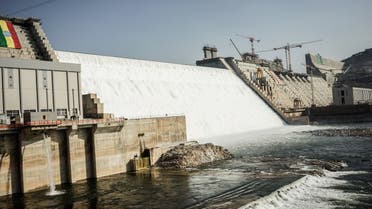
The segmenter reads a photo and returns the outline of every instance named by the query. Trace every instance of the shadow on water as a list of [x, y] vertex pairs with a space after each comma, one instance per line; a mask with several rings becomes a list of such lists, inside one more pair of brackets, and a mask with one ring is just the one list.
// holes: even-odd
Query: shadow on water
[[224, 205], [224, 208], [238, 207], [246, 203], [247, 201], [256, 199], [266, 195], [276, 189], [297, 179], [298, 177], [281, 176], [258, 179], [250, 174], [238, 172], [210, 169], [186, 170], [161, 170], [153, 169], [139, 172], [115, 175], [98, 179], [91, 179], [68, 185], [64, 185], [58, 190], [62, 190], [66, 193], [58, 196], [45, 196], [45, 191], [40, 191], [28, 193], [23, 196], [9, 196], [0, 198], [0, 208], [108, 208], [200, 208], [214, 208], [215, 206]]
[[351, 174], [342, 176], [336, 179], [347, 181], [348, 184], [331, 187], [334, 189], [341, 190], [346, 193], [350, 193], [357, 194], [359, 195], [353, 201], [349, 201], [343, 200], [344, 201], [336, 200], [330, 200], [335, 204], [337, 209], [350, 208], [364, 209], [368, 209], [372, 208], [372, 170], [364, 173], [356, 174]]

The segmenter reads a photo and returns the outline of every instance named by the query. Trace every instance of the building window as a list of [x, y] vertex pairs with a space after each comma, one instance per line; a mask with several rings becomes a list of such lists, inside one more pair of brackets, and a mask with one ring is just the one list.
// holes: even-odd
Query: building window
[[24, 113], [32, 112], [36, 112], [36, 110], [35, 109], [31, 109], [29, 110], [24, 110]]
[[67, 109], [57, 109], [57, 116], [67, 116]]
[[341, 90], [341, 96], [344, 96], [345, 94], [344, 90]]
[[345, 104], [345, 98], [343, 96], [341, 99], [341, 104]]
[[46, 109], [41, 109], [41, 112], [52, 112], [52, 109], [49, 109], [49, 111]]
[[9, 116], [11, 118], [16, 118], [14, 117], [19, 116], [19, 110], [7, 110], [6, 112], [7, 116]]

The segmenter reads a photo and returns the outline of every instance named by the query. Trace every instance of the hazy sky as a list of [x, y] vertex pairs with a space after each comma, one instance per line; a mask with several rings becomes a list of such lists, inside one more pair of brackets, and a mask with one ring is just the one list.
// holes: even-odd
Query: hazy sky
[[[25, 17], [36, 17], [42, 19], [43, 27], [54, 49], [124, 57], [162, 61], [185, 64], [194, 64], [196, 59], [201, 59], [203, 55], [201, 49], [204, 44], [214, 45], [218, 48], [220, 56], [238, 56], [228, 39], [233, 38], [241, 51], [250, 51], [249, 41], [235, 35], [242, 34], [256, 37], [262, 41], [256, 45], [257, 51], [282, 46], [288, 42], [292, 43], [322, 39], [322, 42], [306, 45], [302, 48], [293, 49], [292, 54], [294, 70], [298, 72], [304, 72], [304, 67], [300, 64], [305, 62], [304, 53], [320, 53], [322, 56], [339, 60], [372, 46], [372, 0], [311, 0], [305, 1], [293, 0], [156, 0], [55, 0], [48, 4], [18, 13], [14, 16]], [[4, 15], [46, 1], [44, 0], [0, 0], [0, 13]], [[263, 57], [271, 59], [277, 56], [284, 59], [284, 50], [260, 54]]]

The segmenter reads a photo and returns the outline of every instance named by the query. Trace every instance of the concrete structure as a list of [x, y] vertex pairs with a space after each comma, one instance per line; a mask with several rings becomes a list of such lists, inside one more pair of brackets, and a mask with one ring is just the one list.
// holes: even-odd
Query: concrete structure
[[12, 48], [0, 47], [0, 84], [1, 88], [0, 97], [0, 113], [6, 114], [12, 118], [19, 116], [22, 118], [24, 112], [36, 112], [51, 111], [56, 112], [60, 119], [64, 118], [77, 117], [82, 113], [82, 105], [80, 77], [80, 64], [59, 63], [57, 58], [41, 27], [40, 19], [25, 19], [0, 17], [0, 20], [7, 21], [12, 24], [20, 42], [20, 48]]
[[[332, 104], [332, 88], [323, 77], [315, 76], [312, 77], [306, 74], [302, 74], [289, 72], [284, 72], [280, 70], [273, 70], [269, 67], [264, 67], [272, 65], [260, 65], [231, 58], [219, 58], [217, 59], [208, 59], [197, 61], [197, 65], [208, 66], [218, 66], [222, 68], [232, 70], [272, 108], [282, 119], [288, 123], [307, 123], [307, 119], [302, 117], [306, 114], [306, 109], [314, 105], [317, 106], [326, 106]], [[280, 63], [280, 61], [275, 62]]]
[[[141, 157], [149, 157], [151, 165], [155, 163], [162, 153], [166, 152], [171, 146], [186, 142], [186, 126], [184, 116], [153, 118], [132, 119], [128, 120], [120, 119], [83, 120], [65, 121], [59, 125], [34, 126], [20, 127], [4, 126], [0, 127], [0, 195], [25, 192], [48, 187], [48, 170], [47, 155], [45, 150], [46, 146], [50, 147], [54, 180], [57, 184], [74, 182], [88, 178], [95, 178], [124, 172], [132, 170], [131, 160], [136, 156]], [[47, 134], [47, 139], [43, 140], [43, 133]]]
[[321, 77], [326, 80], [329, 85], [331, 86], [335, 83], [337, 75], [341, 73], [343, 68], [344, 64], [343, 62], [332, 60], [333, 59], [324, 58], [320, 55], [306, 54], [305, 56], [306, 62], [306, 66], [307, 74], [312, 74], [315, 76]]
[[372, 105], [364, 104], [353, 104], [351, 105], [333, 105], [322, 107], [313, 107], [308, 109], [310, 123], [315, 124], [332, 124], [349, 123], [353, 123], [372, 122]]
[[354, 87], [345, 85], [341, 85], [339, 86], [334, 86], [333, 89], [333, 104], [336, 105], [344, 105], [363, 104], [372, 104], [372, 89], [368, 88], [364, 88]]
[[198, 139], [216, 136], [244, 132], [272, 127], [283, 126], [282, 122], [268, 106], [243, 82], [237, 77], [233, 71], [220, 69], [143, 60], [89, 54], [55, 51], [60, 61], [75, 63], [81, 64], [83, 94], [94, 92], [104, 104], [105, 111], [121, 117], [130, 118], [172, 115], [185, 115], [187, 119], [187, 134], [189, 139]]
[[25, 19], [4, 17], [0, 16], [0, 20], [10, 21], [12, 23], [19, 40], [21, 47], [20, 49], [0, 47], [0, 57], [12, 58], [21, 59], [40, 60], [57, 62], [58, 60], [41, 26], [40, 20], [35, 18], [31, 18]]
[[93, 93], [89, 93], [91, 94], [85, 94], [82, 96], [83, 100], [83, 110], [84, 118], [114, 118], [114, 116], [113, 114], [105, 113], [104, 110], [104, 105], [97, 96], [97, 94]]
[[24, 124], [29, 124], [34, 122], [47, 121], [57, 121], [57, 117], [56, 112], [25, 112], [24, 117]]
[[[26, 192], [46, 187], [50, 184], [47, 171], [52, 172], [53, 178], [57, 184], [70, 183], [89, 178], [95, 178], [133, 170], [132, 161], [135, 155], [147, 166], [155, 163], [162, 153], [174, 145], [186, 142], [186, 124], [184, 116], [178, 116], [130, 119], [118, 118], [114, 119], [112, 114], [104, 113], [103, 105], [95, 94], [88, 94], [82, 97], [80, 69], [80, 65], [59, 62], [41, 27], [40, 21], [36, 19], [24, 19], [0, 17], [0, 21], [2, 25], [0, 55], [0, 117], [1, 123], [6, 125], [0, 125], [0, 195], [5, 195]], [[11, 38], [8, 31], [4, 32], [3, 24], [12, 29]], [[9, 39], [15, 40], [13, 35], [18, 35], [17, 48]], [[86, 117], [100, 119], [82, 119], [83, 108]], [[49, 165], [47, 157], [51, 151], [51, 161]], [[9, 118], [13, 119], [14, 123], [9, 124]], [[18, 119], [24, 117], [24, 121]], [[214, 52], [210, 55], [215, 56]]]
[[49, 110], [57, 113], [60, 118], [68, 118], [73, 115], [79, 116], [82, 112], [82, 104], [80, 79], [80, 66], [76, 64], [63, 63], [42, 61], [38, 60], [30, 60], [10, 58], [0, 58], [0, 62], [1, 78], [0, 83], [2, 90], [0, 93], [0, 112], [7, 114], [9, 117], [18, 116], [22, 117], [24, 112], [40, 112]]
[[217, 49], [218, 48], [214, 47], [205, 46], [203, 47], [204, 59], [209, 59], [218, 57], [217, 56]]

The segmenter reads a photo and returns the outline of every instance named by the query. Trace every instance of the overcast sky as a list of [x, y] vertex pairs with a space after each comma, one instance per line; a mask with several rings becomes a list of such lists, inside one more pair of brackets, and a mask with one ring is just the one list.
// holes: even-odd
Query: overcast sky
[[[204, 44], [214, 45], [218, 48], [220, 56], [233, 56], [237, 57], [237, 53], [229, 42], [229, 38], [233, 38], [241, 51], [250, 51], [250, 46], [248, 40], [236, 36], [237, 33], [255, 37], [262, 40], [256, 47], [258, 51], [282, 46], [288, 42], [292, 43], [322, 39], [322, 42], [306, 45], [302, 48], [292, 49], [294, 71], [301, 72], [305, 71], [301, 63], [305, 62], [305, 53], [318, 53], [325, 57], [340, 60], [372, 46], [372, 0], [314, 0], [308, 1], [290, 0], [152, 0], [54, 0], [47, 4], [24, 11], [19, 12], [14, 16], [25, 17], [36, 17], [42, 19], [43, 27], [54, 49], [133, 58], [153, 60], [185, 64], [194, 64], [196, 59], [201, 59], [203, 55], [201, 50]], [[0, 13], [4, 15], [44, 2], [46, 0], [0, 0]], [[277, 56], [284, 59], [284, 50], [259, 54], [263, 57], [272, 59]]]

